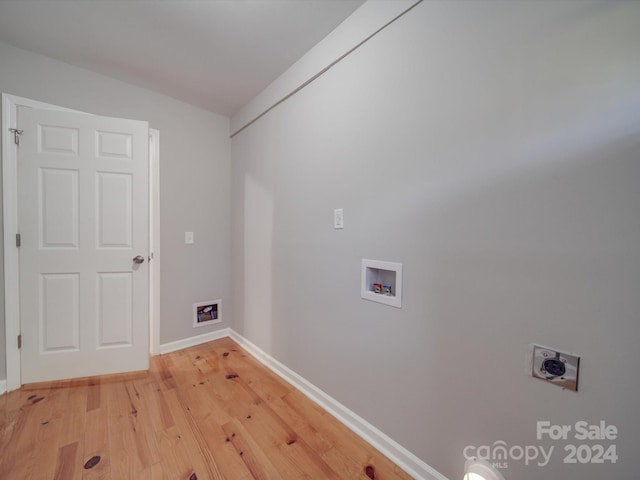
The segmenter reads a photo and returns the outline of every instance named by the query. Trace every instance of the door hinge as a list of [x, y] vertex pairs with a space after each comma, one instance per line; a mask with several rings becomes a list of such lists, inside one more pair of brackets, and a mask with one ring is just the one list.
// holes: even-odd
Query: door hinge
[[16, 235], [16, 247], [20, 247], [21, 245], [21, 235], [22, 234], [18, 233]]
[[20, 135], [22, 135], [24, 131], [16, 128], [9, 128], [9, 131], [13, 133], [14, 135], [14, 143], [17, 145], [19, 145], [20, 139]]
[[20, 333], [17, 338], [18, 348], [19, 349], [21, 349], [22, 343], [22, 336]]

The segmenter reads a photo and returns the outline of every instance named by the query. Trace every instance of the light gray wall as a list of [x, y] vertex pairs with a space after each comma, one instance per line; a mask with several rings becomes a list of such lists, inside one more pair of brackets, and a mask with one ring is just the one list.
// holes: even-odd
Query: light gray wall
[[[4, 273], [0, 277], [0, 380], [6, 380], [6, 357], [5, 352], [6, 348], [5, 333], [5, 311], [4, 278]], [[2, 245], [4, 236], [3, 223], [3, 209], [0, 207], [0, 246]], [[4, 255], [0, 255], [0, 272], [4, 272]], [[2, 181], [2, 168], [0, 168], [0, 192], [3, 184]], [[0, 114], [0, 128], [2, 128], [2, 120]], [[0, 195], [0, 206], [2, 203], [2, 199]], [[0, 148], [0, 158], [2, 156]]]
[[[423, 3], [313, 83], [232, 139], [232, 281], [236, 330], [370, 422], [451, 479], [462, 479], [463, 447], [489, 445], [501, 439], [511, 446], [556, 446], [549, 465], [543, 468], [510, 459], [504, 473], [510, 480], [636, 478], [639, 455], [640, 341], [640, 160], [640, 2], [427, 1]], [[617, 464], [563, 465], [566, 443], [536, 440], [536, 421], [571, 425], [580, 420], [617, 425], [620, 433], [616, 443], [619, 457]], [[582, 354], [580, 391], [576, 394], [529, 377], [526, 362], [532, 342]], [[401, 262], [404, 267], [404, 298], [401, 310], [360, 299], [360, 260], [364, 258]], [[344, 208], [345, 229], [332, 229], [333, 208]]]
[[[0, 91], [90, 113], [149, 121], [150, 127], [160, 129], [161, 259], [161, 343], [179, 340], [227, 326], [231, 313], [229, 297], [229, 262], [230, 162], [229, 119], [150, 91], [133, 86], [41, 56], [0, 43]], [[223, 300], [224, 323], [215, 326], [192, 329], [192, 303], [219, 298]], [[194, 231], [195, 245], [184, 245], [184, 231]], [[0, 345], [0, 366], [4, 367], [4, 340]]]

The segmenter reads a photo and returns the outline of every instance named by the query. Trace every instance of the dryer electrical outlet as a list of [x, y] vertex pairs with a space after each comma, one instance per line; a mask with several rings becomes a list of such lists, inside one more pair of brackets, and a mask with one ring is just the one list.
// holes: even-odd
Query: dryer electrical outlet
[[570, 390], [577, 391], [578, 387], [578, 380], [580, 357], [578, 356], [537, 345], [533, 345], [532, 368], [532, 376]]

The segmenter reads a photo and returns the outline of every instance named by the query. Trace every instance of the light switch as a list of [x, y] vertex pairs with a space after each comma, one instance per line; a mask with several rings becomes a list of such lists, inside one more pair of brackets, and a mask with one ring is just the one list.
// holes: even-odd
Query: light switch
[[340, 208], [334, 210], [334, 229], [343, 229], [344, 227], [344, 215], [343, 210], [344, 209]]
[[194, 232], [185, 232], [185, 244], [194, 244]]

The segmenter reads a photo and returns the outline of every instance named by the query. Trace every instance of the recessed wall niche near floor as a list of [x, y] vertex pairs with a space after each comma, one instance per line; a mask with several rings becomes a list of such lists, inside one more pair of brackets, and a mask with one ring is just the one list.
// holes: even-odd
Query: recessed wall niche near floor
[[208, 301], [196, 303], [193, 306], [193, 328], [219, 323], [222, 321], [221, 314], [221, 300], [216, 300], [212, 301]]
[[361, 284], [361, 297], [364, 299], [384, 304], [398, 308], [402, 308], [402, 264], [398, 263], [383, 261], [366, 259], [362, 259]]

